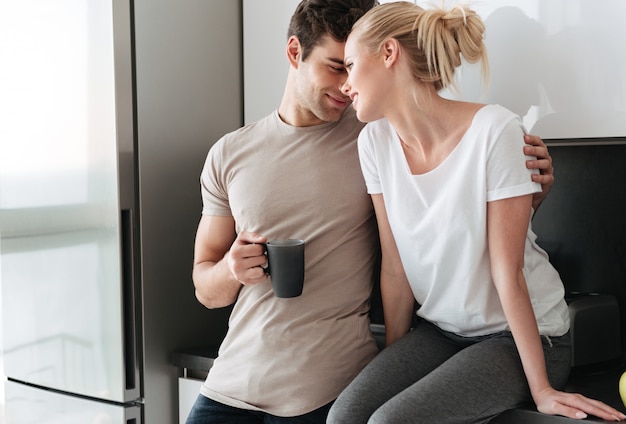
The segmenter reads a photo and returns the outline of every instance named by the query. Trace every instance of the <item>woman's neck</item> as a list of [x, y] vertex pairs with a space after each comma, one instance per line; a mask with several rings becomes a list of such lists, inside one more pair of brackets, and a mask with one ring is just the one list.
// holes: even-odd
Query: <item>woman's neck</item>
[[428, 172], [438, 166], [455, 148], [471, 125], [474, 115], [483, 105], [445, 99], [436, 94], [429, 93], [431, 95], [421, 96], [417, 102], [412, 96], [401, 103], [386, 115], [387, 118], [396, 131], [401, 141], [403, 150], [412, 173], [417, 174]]

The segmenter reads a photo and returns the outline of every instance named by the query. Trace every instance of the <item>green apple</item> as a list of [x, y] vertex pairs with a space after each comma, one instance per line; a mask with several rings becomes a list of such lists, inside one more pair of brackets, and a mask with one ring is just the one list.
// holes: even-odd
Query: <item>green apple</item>
[[625, 406], [626, 406], [626, 372], [624, 372], [621, 377], [619, 381], [619, 391], [621, 399]]

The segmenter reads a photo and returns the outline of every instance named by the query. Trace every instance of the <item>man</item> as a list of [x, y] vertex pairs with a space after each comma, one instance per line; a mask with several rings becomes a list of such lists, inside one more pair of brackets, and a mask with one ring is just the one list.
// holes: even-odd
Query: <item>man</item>
[[[372, 286], [371, 277], [378, 247], [373, 209], [363, 181], [356, 148], [356, 138], [363, 125], [357, 121], [349, 100], [340, 90], [346, 78], [343, 62], [344, 44], [353, 23], [364, 13], [376, 4], [376, 0], [303, 0], [291, 18], [286, 52], [290, 66], [283, 98], [277, 111], [257, 122], [226, 135], [210, 150], [201, 178], [204, 207], [196, 238], [193, 277], [198, 300], [209, 309], [233, 305], [227, 336], [186, 423], [323, 423], [334, 399], [379, 350], [369, 330], [368, 310]], [[306, 240], [304, 289], [300, 297], [284, 299], [275, 297], [263, 268], [266, 263], [262, 242], [282, 238], [301, 238]], [[531, 136], [527, 153], [543, 158], [528, 165], [545, 171], [537, 176], [545, 186], [545, 192], [536, 198], [536, 208], [552, 183], [551, 161], [541, 140]]]

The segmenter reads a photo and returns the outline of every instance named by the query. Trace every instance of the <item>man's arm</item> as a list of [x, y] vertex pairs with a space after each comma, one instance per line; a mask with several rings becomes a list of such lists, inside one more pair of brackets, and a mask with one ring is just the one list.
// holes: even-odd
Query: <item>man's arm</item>
[[217, 308], [227, 306], [235, 302], [242, 285], [258, 283], [268, 279], [262, 267], [266, 261], [263, 244], [267, 239], [255, 233], [243, 232], [237, 236], [233, 217], [209, 216], [203, 216], [200, 221], [196, 236], [194, 252], [193, 279], [197, 300], [208, 308]]
[[537, 157], [537, 159], [527, 161], [526, 166], [530, 169], [538, 169], [540, 174], [532, 174], [532, 180], [542, 185], [542, 191], [533, 195], [532, 202], [532, 206], [535, 212], [548, 194], [554, 181], [554, 171], [551, 158], [547, 147], [541, 138], [533, 135], [525, 135], [524, 139], [527, 144], [524, 148], [525, 154]]

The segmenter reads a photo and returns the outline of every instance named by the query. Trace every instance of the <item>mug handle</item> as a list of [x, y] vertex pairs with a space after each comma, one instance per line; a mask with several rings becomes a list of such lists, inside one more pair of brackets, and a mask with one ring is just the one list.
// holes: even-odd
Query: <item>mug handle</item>
[[261, 266], [261, 267], [264, 271], [264, 273], [268, 276], [270, 276], [270, 268], [268, 256], [267, 243], [258, 243], [261, 244], [263, 247], [263, 252], [266, 257], [266, 263], [267, 265], [265, 267]]

